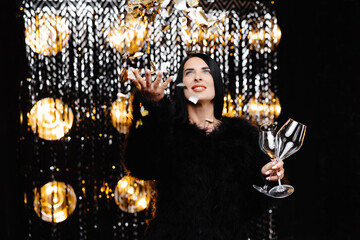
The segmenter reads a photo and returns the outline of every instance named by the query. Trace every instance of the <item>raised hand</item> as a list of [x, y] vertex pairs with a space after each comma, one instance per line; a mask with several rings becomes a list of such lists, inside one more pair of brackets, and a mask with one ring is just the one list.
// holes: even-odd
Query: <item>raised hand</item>
[[171, 76], [165, 81], [162, 84], [161, 81], [163, 74], [161, 71], [158, 72], [155, 81], [152, 81], [151, 73], [150, 70], [146, 70], [145, 73], [145, 81], [142, 77], [137, 69], [133, 69], [133, 72], [135, 76], [135, 80], [134, 78], [129, 78], [139, 90], [143, 96], [145, 98], [149, 101], [153, 101], [156, 102], [161, 100], [164, 96], [164, 91], [169, 84], [172, 80], [173, 77]]

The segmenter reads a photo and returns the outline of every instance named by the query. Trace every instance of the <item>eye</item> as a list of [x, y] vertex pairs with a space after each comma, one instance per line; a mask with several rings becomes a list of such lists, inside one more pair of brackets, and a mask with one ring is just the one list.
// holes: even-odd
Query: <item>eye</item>
[[183, 74], [186, 76], [191, 74], [193, 72], [191, 71], [187, 71]]
[[211, 73], [209, 69], [204, 69], [203, 72], [207, 74]]

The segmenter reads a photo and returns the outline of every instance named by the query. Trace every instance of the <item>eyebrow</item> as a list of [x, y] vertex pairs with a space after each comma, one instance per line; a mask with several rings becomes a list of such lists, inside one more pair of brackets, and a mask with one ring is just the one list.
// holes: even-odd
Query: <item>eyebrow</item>
[[[194, 70], [194, 68], [186, 68], [185, 70], [184, 68], [184, 73], [185, 71]], [[210, 70], [210, 68], [206, 66], [207, 67], [203, 67], [200, 69], [205, 70]]]

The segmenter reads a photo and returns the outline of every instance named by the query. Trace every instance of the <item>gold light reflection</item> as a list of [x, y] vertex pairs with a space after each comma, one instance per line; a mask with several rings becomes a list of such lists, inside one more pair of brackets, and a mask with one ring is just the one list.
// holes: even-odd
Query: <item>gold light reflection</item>
[[124, 25], [117, 26], [111, 29], [107, 36], [109, 42], [111, 47], [115, 49], [119, 52], [123, 54], [127, 53], [131, 55], [137, 52], [143, 45], [148, 31], [147, 32], [148, 21], [144, 19], [138, 18], [132, 18], [129, 14], [126, 18], [126, 24]]
[[53, 181], [45, 184], [39, 190], [35, 187], [34, 194], [34, 209], [38, 216], [44, 221], [58, 223], [63, 221], [67, 219], [74, 211], [76, 207], [76, 196], [73, 188], [69, 184], [65, 184], [64, 182]]
[[[101, 187], [100, 188], [100, 194], [97, 196], [100, 198], [104, 197], [108, 199], [111, 197], [115, 197], [114, 196], [113, 190], [112, 190], [107, 182], [103, 181], [103, 183]], [[113, 168], [115, 167], [114, 165]]]
[[57, 140], [64, 136], [71, 128], [73, 123], [73, 114], [71, 109], [59, 99], [47, 98], [38, 101], [32, 108], [28, 114], [28, 118], [29, 124], [34, 133], [38, 133], [39, 137], [48, 140]]
[[267, 123], [272, 122], [280, 115], [281, 111], [281, 107], [279, 99], [273, 92], [269, 92], [271, 93], [266, 93], [260, 94], [260, 96], [256, 98], [255, 96], [252, 97], [249, 102], [248, 110], [249, 116], [250, 116], [252, 120], [256, 121], [259, 125]]
[[198, 43], [202, 44], [205, 46], [210, 46], [210, 44], [216, 40], [218, 36], [218, 33], [209, 31], [205, 32], [200, 28], [194, 31], [193, 31], [190, 29], [182, 29], [181, 32], [181, 36], [183, 41], [186, 42], [186, 46], [189, 48], [190, 46], [195, 44]]
[[146, 181], [137, 179], [131, 176], [126, 176], [119, 180], [115, 189], [115, 200], [118, 205], [120, 209], [126, 212], [133, 213], [141, 211], [148, 207], [151, 199], [151, 188], [150, 184]]
[[133, 118], [132, 113], [133, 109], [132, 108], [132, 103], [133, 95], [129, 95], [131, 96], [127, 100], [125, 95], [118, 95], [118, 99], [114, 102], [113, 101], [111, 111], [110, 113], [113, 126], [120, 132], [124, 134], [127, 134]]
[[51, 14], [39, 13], [41, 14], [36, 14], [34, 19], [30, 23], [26, 24], [25, 37], [25, 41], [30, 47], [34, 52], [41, 54], [46, 56], [55, 55], [63, 49], [68, 43], [70, 36], [69, 32], [68, 23], [62, 18], [58, 16]]
[[[252, 25], [252, 29], [249, 34], [248, 37], [250, 45], [250, 49], [260, 52], [267, 50], [267, 52], [272, 51], [279, 44], [281, 37], [281, 31], [279, 26], [271, 19], [262, 19], [260, 25], [257, 21], [253, 24]], [[258, 26], [261, 25], [261, 27]], [[270, 30], [265, 30], [268, 29]]]
[[[236, 100], [232, 99], [230, 93], [228, 93], [228, 94], [224, 96], [224, 104], [223, 111], [222, 115], [228, 117], [242, 116], [242, 109], [243, 105], [242, 100], [242, 96], [240, 95], [239, 94]], [[237, 107], [238, 109], [238, 110], [236, 109]]]

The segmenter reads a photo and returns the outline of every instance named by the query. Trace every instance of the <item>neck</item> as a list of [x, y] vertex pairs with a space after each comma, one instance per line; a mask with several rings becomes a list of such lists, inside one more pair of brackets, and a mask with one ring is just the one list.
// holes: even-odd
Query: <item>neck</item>
[[202, 129], [206, 129], [210, 131], [211, 132], [216, 125], [220, 121], [215, 118], [214, 113], [214, 106], [213, 102], [208, 102], [204, 103], [198, 102], [198, 103], [194, 105], [189, 103], [187, 106], [189, 121], [191, 123], [196, 125], [200, 128]]

